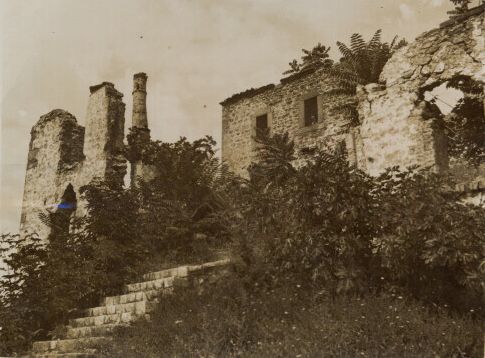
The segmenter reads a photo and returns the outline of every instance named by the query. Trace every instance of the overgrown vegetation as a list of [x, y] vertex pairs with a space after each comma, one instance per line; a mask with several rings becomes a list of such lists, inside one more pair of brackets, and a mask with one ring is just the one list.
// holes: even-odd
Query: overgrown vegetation
[[355, 94], [357, 85], [365, 85], [371, 83], [378, 83], [380, 75], [385, 65], [394, 52], [408, 43], [405, 39], [398, 39], [397, 35], [390, 44], [381, 40], [382, 34], [382, 30], [377, 30], [369, 41], [365, 41], [362, 35], [355, 33], [351, 37], [349, 46], [341, 42], [337, 42], [339, 50], [342, 56], [339, 63], [337, 64], [332, 72], [339, 82], [339, 88], [347, 94]]
[[62, 215], [61, 204], [57, 212], [42, 216], [45, 222], [51, 226], [51, 236], [42, 240], [35, 236], [21, 238], [17, 235], [2, 235], [1, 247], [3, 260], [7, 266], [8, 272], [0, 278], [0, 353], [4, 355], [26, 350], [32, 340], [60, 337], [55, 327], [64, 323], [75, 308], [95, 307], [102, 296], [118, 293], [122, 285], [154, 267], [204, 261], [211, 259], [221, 250], [225, 248], [228, 237], [227, 231], [217, 218], [221, 209], [217, 193], [231, 183], [231, 176], [223, 170], [214, 157], [214, 143], [210, 136], [191, 143], [183, 138], [175, 143], [152, 143], [144, 154], [147, 161], [151, 158], [155, 170], [162, 175], [148, 183], [139, 183], [126, 190], [110, 182], [94, 182], [82, 188], [82, 193], [89, 215], [71, 221], [71, 231], [67, 232], [69, 216]]
[[456, 89], [462, 91], [464, 96], [461, 98], [453, 109], [450, 115], [445, 117], [445, 132], [448, 138], [448, 153], [450, 157], [455, 160], [462, 160], [477, 167], [481, 164], [485, 162], [485, 116], [483, 104], [485, 99], [483, 85], [467, 76], [456, 76], [447, 83], [447, 87]]
[[[396, 35], [390, 44], [381, 40], [382, 30], [377, 30], [371, 39], [366, 42], [362, 35], [355, 33], [351, 37], [349, 46], [341, 42], [336, 42], [342, 56], [339, 62], [329, 72], [332, 77], [336, 80], [337, 84], [336, 88], [330, 92], [344, 95], [355, 96], [358, 86], [363, 86], [372, 83], [379, 83], [382, 70], [395, 51], [408, 44], [405, 39], [399, 39]], [[355, 97], [353, 97], [353, 100], [334, 109], [336, 110], [345, 113], [351, 118], [354, 125], [358, 123], [357, 104]]]
[[[37, 238], [1, 237], [5, 247], [11, 249], [6, 261], [11, 271], [0, 283], [3, 294], [0, 315], [2, 326], [0, 345], [3, 354], [26, 349], [32, 340], [49, 337], [48, 332], [67, 319], [72, 309], [95, 305], [100, 296], [118, 292], [122, 284], [163, 262], [177, 263], [211, 259], [214, 251], [231, 242], [236, 272], [200, 295], [190, 290], [163, 307], [152, 323], [141, 323], [147, 330], [122, 332], [110, 355], [122, 348], [124, 357], [134, 350], [126, 344], [148, 339], [147, 355], [179, 353], [226, 355], [262, 355], [273, 350], [282, 356], [295, 353], [309, 355], [319, 351], [376, 354], [413, 354], [422, 350], [430, 353], [475, 356], [478, 349], [479, 319], [483, 319], [484, 255], [485, 212], [483, 208], [459, 203], [444, 178], [429, 172], [391, 168], [378, 178], [372, 178], [348, 164], [343, 151], [313, 153], [303, 167], [293, 167], [294, 145], [287, 135], [266, 135], [259, 136], [260, 159], [251, 166], [249, 180], [234, 177], [221, 168], [214, 157], [213, 142], [209, 137], [189, 144], [185, 139], [173, 144], [154, 143], [142, 154], [165, 174], [153, 181], [124, 189], [109, 183], [93, 183], [82, 189], [89, 213], [71, 233], [55, 229], [46, 246]], [[385, 310], [374, 308], [376, 304], [395, 306], [394, 319], [384, 319]], [[389, 322], [384, 331], [377, 329], [377, 322]], [[171, 334], [180, 330], [186, 332], [175, 340]], [[195, 319], [203, 319], [203, 325], [194, 329]], [[356, 307], [355, 302], [361, 302], [370, 309]], [[440, 328], [431, 328], [429, 320]], [[374, 338], [362, 340], [367, 334]], [[59, 336], [55, 329], [51, 337]], [[173, 343], [160, 345], [170, 339]]]
[[[258, 135], [259, 159], [250, 166], [248, 180], [234, 176], [216, 160], [213, 138], [207, 137], [191, 143], [184, 139], [174, 143], [152, 142], [141, 147], [137, 132], [129, 134], [128, 158], [151, 164], [156, 177], [148, 182], [137, 181], [128, 189], [109, 182], [93, 182], [83, 188], [81, 194], [89, 215], [71, 221], [60, 211], [43, 217], [53, 230], [49, 237], [3, 235], [0, 247], [9, 272], [0, 278], [0, 355], [25, 351], [33, 340], [62, 336], [56, 327], [65, 322], [73, 310], [96, 305], [99, 297], [117, 293], [123, 284], [159, 266], [210, 260], [230, 247], [236, 270], [217, 284], [200, 292], [186, 288], [166, 300], [153, 315], [153, 320], [119, 332], [114, 346], [104, 348], [107, 356], [184, 356], [312, 356], [316, 355], [479, 356], [485, 285], [485, 209], [458, 202], [451, 179], [416, 169], [391, 168], [375, 179], [348, 164], [343, 150], [323, 151], [307, 154], [307, 165], [294, 167], [295, 147], [288, 135]], [[381, 41], [380, 30], [367, 43], [360, 34], [353, 34], [349, 45], [337, 43], [343, 58], [335, 65], [328, 57], [329, 48], [320, 44], [304, 53], [301, 64], [294, 60], [286, 74], [293, 74], [313, 66], [325, 66], [338, 83], [335, 93], [354, 95], [357, 86], [377, 82], [387, 59], [406, 42], [395, 39], [389, 44]], [[454, 110], [452, 123], [448, 127], [452, 154], [483, 163], [484, 121], [476, 116], [484, 92], [463, 78], [449, 84], [467, 94]], [[355, 103], [342, 108], [355, 114]], [[453, 1], [466, 8], [468, 2]]]
[[455, 5], [455, 9], [457, 13], [461, 13], [466, 11], [469, 7], [469, 4], [473, 1], [471, 0], [449, 0]]
[[330, 68], [333, 64], [333, 60], [329, 59], [329, 54], [330, 48], [318, 43], [314, 48], [310, 50], [302, 49], [303, 55], [301, 58], [301, 62], [299, 62], [295, 59], [289, 63], [290, 69], [286, 70], [283, 74], [288, 75], [299, 73], [299, 72], [311, 67], [318, 67], [322, 66], [326, 68]]
[[374, 180], [348, 164], [343, 153], [318, 152], [301, 168], [292, 167], [294, 146], [285, 134], [259, 137], [261, 158], [251, 168], [249, 180], [232, 193], [230, 203], [225, 206], [226, 219], [234, 238], [233, 255], [236, 266], [233, 274], [222, 278], [218, 284], [201, 290], [183, 289], [173, 297], [163, 297], [164, 303], [152, 316], [152, 321], [137, 324], [135, 329], [120, 330], [112, 346], [103, 348], [106, 355], [134, 357], [141, 352], [145, 356], [298, 356], [331, 355], [356, 356], [446, 356], [479, 357], [481, 347], [481, 323], [483, 319], [484, 251], [485, 212], [482, 208], [458, 203], [447, 181], [435, 174], [411, 169], [403, 171], [393, 168]]
[[[293, 74], [298, 73], [310, 67], [322, 67], [326, 69], [328, 73], [336, 82], [336, 86], [331, 90], [330, 94], [341, 94], [355, 96], [358, 85], [365, 85], [371, 83], [378, 83], [380, 75], [385, 65], [395, 51], [408, 44], [405, 39], [399, 39], [397, 36], [389, 43], [382, 41], [382, 30], [377, 30], [369, 41], [366, 41], [361, 34], [354, 33], [351, 37], [349, 46], [339, 41], [338, 40], [337, 45], [341, 55], [340, 61], [334, 63], [329, 57], [329, 52], [330, 48], [319, 43], [311, 50], [304, 49], [301, 64], [296, 59], [289, 63], [290, 69], [282, 74]], [[334, 109], [344, 113], [353, 119], [355, 125], [357, 122], [356, 100], [354, 99]]]
[[[272, 282], [287, 281], [292, 277], [299, 282], [311, 280], [312, 287], [325, 290], [333, 296], [343, 292], [363, 292], [371, 287], [381, 290], [392, 289], [431, 303], [449, 305], [458, 310], [483, 310], [481, 297], [484, 275], [479, 268], [484, 260], [485, 209], [457, 202], [457, 194], [449, 190], [454, 184], [437, 174], [411, 169], [402, 171], [397, 168], [390, 168], [378, 178], [371, 178], [348, 164], [343, 153], [320, 152], [312, 157], [307, 165], [296, 170], [286, 159], [292, 157], [287, 153], [292, 146], [285, 136], [274, 135], [279, 139], [269, 139], [266, 143], [271, 149], [262, 149], [261, 161], [254, 168], [283, 168], [279, 170], [253, 170], [254, 175], [236, 199], [243, 216], [238, 228], [243, 247], [252, 248], [247, 254], [253, 261], [257, 258], [271, 269], [265, 269]], [[468, 300], [456, 302], [463, 295]]]
[[307, 289], [289, 284], [285, 287], [266, 291], [242, 285], [242, 279], [229, 281], [227, 279], [199, 294], [192, 290], [177, 290], [173, 296], [163, 298], [163, 302], [151, 316], [151, 322], [138, 322], [132, 327], [118, 331], [111, 345], [100, 347], [103, 357], [202, 357], [420, 357], [481, 357], [482, 325], [468, 315], [463, 316], [449, 315], [441, 308], [429, 308], [418, 302], [395, 294], [369, 295], [362, 297], [339, 296], [334, 301], [322, 295], [309, 295]]

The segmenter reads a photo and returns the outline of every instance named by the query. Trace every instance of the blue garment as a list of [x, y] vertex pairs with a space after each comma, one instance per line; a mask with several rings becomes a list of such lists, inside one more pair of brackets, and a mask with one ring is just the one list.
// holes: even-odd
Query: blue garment
[[62, 203], [57, 206], [60, 209], [70, 209], [75, 208], [75, 205], [71, 203]]

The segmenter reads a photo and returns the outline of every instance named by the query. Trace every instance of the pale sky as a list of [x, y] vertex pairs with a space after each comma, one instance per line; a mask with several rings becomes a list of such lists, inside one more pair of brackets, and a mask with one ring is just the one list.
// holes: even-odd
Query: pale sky
[[336, 40], [348, 43], [351, 33], [358, 32], [368, 38], [380, 27], [388, 41], [396, 34], [411, 40], [424, 31], [432, 29], [447, 18], [446, 12], [451, 6], [447, 0], [164, 0], [0, 0], [1, 21], [0, 74], [1, 119], [0, 232], [18, 231], [30, 130], [40, 116], [58, 107], [71, 112], [83, 125], [90, 86], [105, 81], [113, 82], [118, 90], [125, 94], [126, 112], [126, 128], [131, 127], [131, 97], [132, 75], [137, 72], [146, 72], [148, 76], [148, 116], [153, 138], [172, 142], [182, 135], [194, 140], [208, 133], [220, 141], [221, 109], [218, 103], [236, 92], [278, 81], [291, 59], [300, 57], [301, 48], [310, 48], [319, 42], [332, 48], [332, 56], [337, 59]]

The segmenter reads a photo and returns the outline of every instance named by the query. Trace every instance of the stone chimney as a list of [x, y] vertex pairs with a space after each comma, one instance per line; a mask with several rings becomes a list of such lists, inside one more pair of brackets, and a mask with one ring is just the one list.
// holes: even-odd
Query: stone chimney
[[147, 113], [146, 104], [146, 98], [147, 94], [146, 89], [147, 75], [144, 73], [136, 73], [133, 78], [133, 93], [132, 91], [133, 99], [132, 126], [137, 128], [141, 128], [148, 129]]

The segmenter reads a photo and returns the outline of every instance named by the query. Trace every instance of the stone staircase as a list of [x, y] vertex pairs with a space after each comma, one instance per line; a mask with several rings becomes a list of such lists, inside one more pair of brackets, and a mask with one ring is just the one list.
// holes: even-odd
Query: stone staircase
[[183, 266], [145, 274], [140, 282], [125, 285], [123, 294], [106, 297], [102, 300], [100, 306], [83, 310], [82, 317], [71, 319], [66, 327], [65, 339], [34, 342], [31, 353], [28, 357], [44, 358], [51, 357], [69, 357], [86, 358], [96, 357], [96, 348], [110, 340], [110, 335], [115, 328], [126, 326], [138, 319], [144, 318], [149, 319], [149, 315], [164, 294], [169, 294], [173, 292], [174, 283], [179, 281], [186, 284], [200, 284], [212, 277], [216, 277], [216, 274], [228, 266], [230, 260], [226, 259], [198, 265]]

